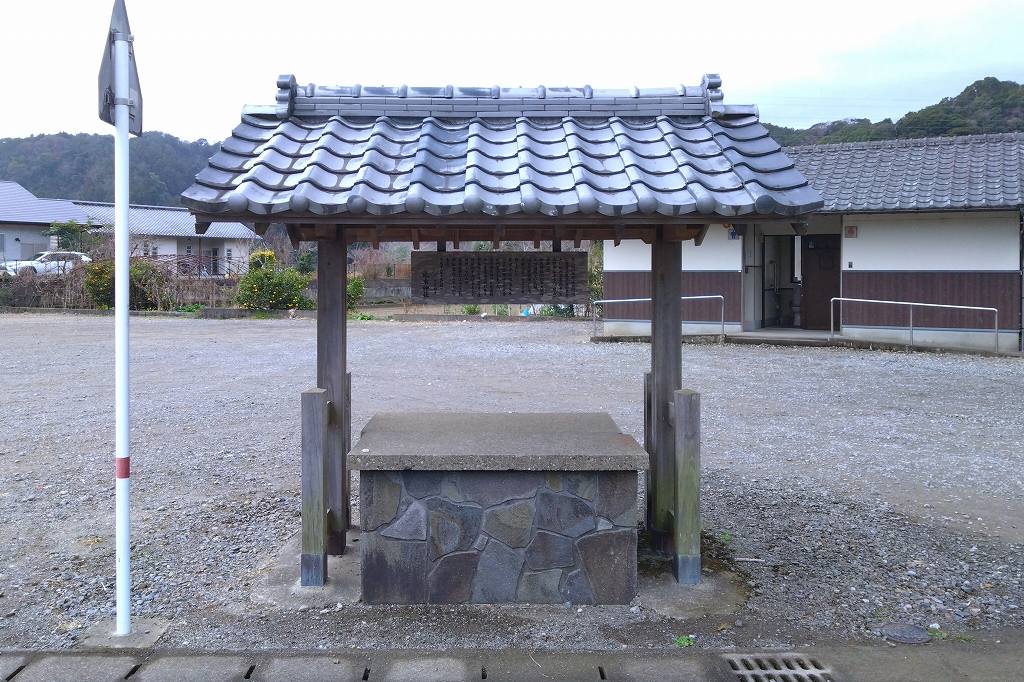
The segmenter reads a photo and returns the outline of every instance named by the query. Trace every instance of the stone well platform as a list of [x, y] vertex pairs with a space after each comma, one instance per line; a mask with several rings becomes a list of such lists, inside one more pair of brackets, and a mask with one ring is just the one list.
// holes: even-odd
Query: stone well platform
[[508, 414], [474, 413], [386, 413], [372, 417], [351, 454], [350, 467], [360, 470], [360, 493], [362, 598], [365, 603], [541, 603], [626, 604], [636, 595], [637, 472], [648, 468], [648, 454], [630, 437], [621, 433], [609, 415], [602, 413]]

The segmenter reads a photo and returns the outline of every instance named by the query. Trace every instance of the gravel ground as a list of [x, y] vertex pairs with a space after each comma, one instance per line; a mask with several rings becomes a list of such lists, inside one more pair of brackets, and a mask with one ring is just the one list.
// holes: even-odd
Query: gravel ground
[[[768, 645], [874, 637], [882, 622], [938, 623], [949, 633], [1022, 626], [1024, 528], [1022, 360], [953, 355], [753, 346], [684, 345], [684, 384], [703, 393], [704, 514], [709, 548], [748, 583], [750, 600], [734, 617], [682, 622], [659, 616], [646, 607], [369, 607], [361, 605], [298, 612], [250, 603], [250, 588], [262, 578], [260, 566], [299, 528], [299, 392], [314, 385], [315, 327], [313, 321], [213, 321], [136, 317], [132, 324], [135, 612], [173, 621], [160, 645], [203, 648], [370, 647], [607, 649], [670, 646], [675, 634], [696, 633], [699, 646]], [[86, 625], [111, 616], [113, 603], [112, 328], [111, 318], [0, 315], [0, 354], [4, 394], [0, 418], [0, 563], [0, 647], [73, 647]], [[457, 324], [352, 322], [350, 347], [355, 430], [379, 410], [555, 411], [605, 410], [638, 439], [642, 430], [642, 374], [650, 363], [647, 344], [588, 344], [589, 324]]]

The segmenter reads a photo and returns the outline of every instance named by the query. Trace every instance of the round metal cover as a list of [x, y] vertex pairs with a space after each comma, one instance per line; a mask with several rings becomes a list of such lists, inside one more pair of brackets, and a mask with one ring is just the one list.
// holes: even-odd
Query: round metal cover
[[926, 628], [916, 625], [901, 623], [887, 623], [881, 627], [881, 632], [886, 639], [896, 642], [906, 644], [922, 644], [930, 641], [930, 637]]

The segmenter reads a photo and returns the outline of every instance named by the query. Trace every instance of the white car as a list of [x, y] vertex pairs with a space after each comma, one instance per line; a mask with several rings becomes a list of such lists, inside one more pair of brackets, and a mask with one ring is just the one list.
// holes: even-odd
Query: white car
[[10, 275], [16, 275], [22, 273], [33, 273], [39, 275], [61, 275], [70, 271], [80, 263], [88, 263], [92, 261], [85, 253], [66, 251], [51, 251], [37, 253], [30, 260], [6, 261], [0, 267]]

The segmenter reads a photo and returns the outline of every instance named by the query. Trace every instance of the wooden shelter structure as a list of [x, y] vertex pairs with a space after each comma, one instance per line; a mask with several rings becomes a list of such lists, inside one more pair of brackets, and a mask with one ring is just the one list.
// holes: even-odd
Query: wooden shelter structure
[[[779, 221], [796, 222], [822, 205], [821, 199], [759, 121], [755, 106], [724, 105], [718, 75], [706, 75], [700, 85], [650, 89], [602, 90], [585, 87], [500, 88], [315, 86], [298, 84], [292, 75], [278, 78], [276, 104], [244, 108], [241, 122], [182, 198], [196, 216], [198, 232], [217, 221], [246, 222], [262, 234], [272, 222], [285, 225], [293, 242], [318, 242], [317, 386], [330, 407], [304, 425], [303, 436], [326, 448], [326, 553], [343, 553], [349, 524], [346, 455], [350, 418], [347, 399], [346, 320], [346, 245], [355, 242], [410, 242], [415, 249], [431, 241], [439, 252], [472, 241], [526, 241], [559, 252], [564, 241], [640, 239], [652, 246], [653, 300], [652, 363], [645, 431], [651, 456], [648, 525], [671, 545], [675, 439], [671, 405], [681, 385], [681, 243], [690, 239], [700, 244], [710, 224]], [[310, 397], [310, 411], [323, 404]], [[310, 556], [310, 571], [321, 558]]]

